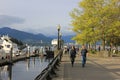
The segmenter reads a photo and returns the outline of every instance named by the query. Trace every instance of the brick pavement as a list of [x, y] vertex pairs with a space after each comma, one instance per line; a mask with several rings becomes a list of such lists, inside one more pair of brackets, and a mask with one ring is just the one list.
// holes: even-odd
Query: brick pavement
[[63, 56], [59, 69], [56, 73], [57, 73], [57, 76], [52, 79], [55, 80], [120, 80], [120, 57], [115, 57], [105, 58], [101, 58], [95, 57], [97, 58], [92, 57], [88, 57], [87, 63], [85, 68], [82, 68], [81, 65], [80, 55], [77, 55], [74, 66], [73, 68], [70, 63], [69, 55], [63, 55]]

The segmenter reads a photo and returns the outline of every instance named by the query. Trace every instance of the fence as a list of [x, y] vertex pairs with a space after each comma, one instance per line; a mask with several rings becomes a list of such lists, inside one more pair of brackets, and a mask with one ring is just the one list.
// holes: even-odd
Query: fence
[[59, 51], [58, 54], [48, 65], [35, 79], [33, 80], [51, 80], [52, 79], [52, 75], [55, 75], [56, 74], [55, 71], [57, 68], [57, 67], [59, 64], [61, 60], [62, 55], [62, 51]]

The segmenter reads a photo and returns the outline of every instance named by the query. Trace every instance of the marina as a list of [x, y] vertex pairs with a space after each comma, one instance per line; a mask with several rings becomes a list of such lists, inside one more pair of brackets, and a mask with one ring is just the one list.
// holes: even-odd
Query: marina
[[0, 11], [0, 80], [120, 80], [120, 22], [120, 0], [1, 0]]
[[16, 62], [11, 65], [11, 64], [3, 66], [0, 67], [0, 80], [34, 80], [37, 75], [40, 74], [43, 69], [47, 67], [47, 66], [50, 62], [52, 59], [46, 59], [46, 57], [42, 57], [41, 56], [37, 57], [31, 57], [30, 59], [26, 59], [21, 61]]

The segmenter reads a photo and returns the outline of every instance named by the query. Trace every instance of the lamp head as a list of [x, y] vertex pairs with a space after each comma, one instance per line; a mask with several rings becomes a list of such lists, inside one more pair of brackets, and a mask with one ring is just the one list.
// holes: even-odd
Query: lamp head
[[61, 27], [60, 24], [59, 24], [57, 28], [58, 30], [59, 31]]

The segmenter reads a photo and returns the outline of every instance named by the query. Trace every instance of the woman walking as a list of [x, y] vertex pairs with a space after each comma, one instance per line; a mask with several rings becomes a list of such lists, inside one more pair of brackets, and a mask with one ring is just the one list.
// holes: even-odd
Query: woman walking
[[76, 55], [76, 51], [75, 46], [72, 46], [71, 50], [70, 51], [70, 56], [72, 67], [73, 67]]

